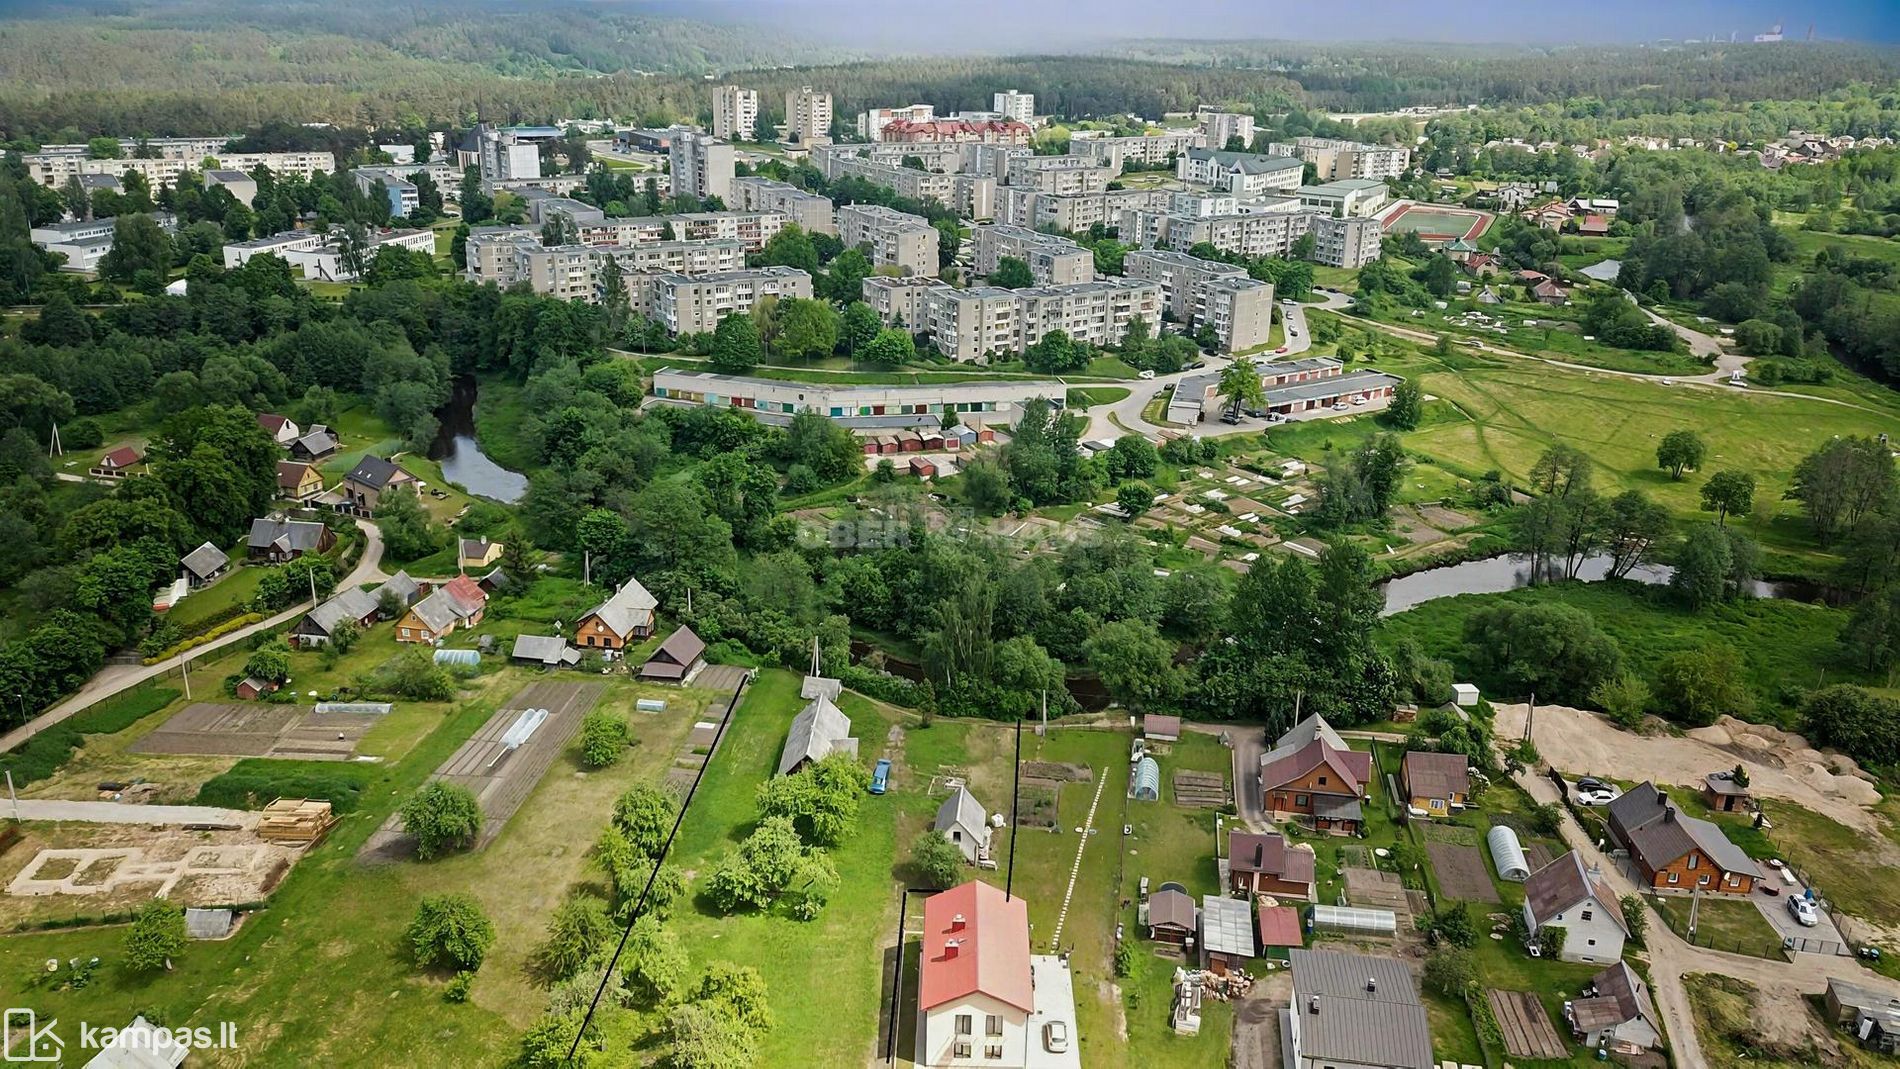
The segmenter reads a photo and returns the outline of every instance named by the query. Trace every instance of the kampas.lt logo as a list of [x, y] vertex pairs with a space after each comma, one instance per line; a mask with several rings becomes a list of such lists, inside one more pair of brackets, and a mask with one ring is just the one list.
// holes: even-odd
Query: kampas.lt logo
[[5, 1012], [3, 1028], [0, 1032], [0, 1058], [13, 1063], [36, 1063], [59, 1062], [63, 1049], [63, 1041], [54, 1030], [57, 1024], [57, 1019], [49, 1019], [42, 1025], [33, 1009], [7, 1008]]

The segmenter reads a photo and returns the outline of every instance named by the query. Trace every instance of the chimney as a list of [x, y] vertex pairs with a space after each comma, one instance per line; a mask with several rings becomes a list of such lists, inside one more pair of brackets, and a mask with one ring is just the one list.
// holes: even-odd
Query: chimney
[[955, 931], [961, 930], [965, 927], [966, 919], [963, 914], [959, 913], [954, 915], [951, 921], [950, 930]]
[[1674, 822], [1677, 814], [1675, 807], [1672, 806], [1665, 808], [1663, 816], [1664, 822]]
[[1264, 841], [1257, 841], [1255, 845], [1254, 858], [1254, 865], [1257, 870], [1263, 866], [1264, 856]]
[[962, 940], [960, 939], [948, 939], [944, 945], [944, 955], [945, 959], [954, 959], [958, 957], [958, 953]]
[[1309, 1013], [1313, 1015], [1319, 1015], [1320, 1004], [1318, 996], [1314, 994], [1309, 1001]]
[[1366, 991], [1369, 993], [1376, 993], [1376, 978], [1369, 977], [1366, 983]]

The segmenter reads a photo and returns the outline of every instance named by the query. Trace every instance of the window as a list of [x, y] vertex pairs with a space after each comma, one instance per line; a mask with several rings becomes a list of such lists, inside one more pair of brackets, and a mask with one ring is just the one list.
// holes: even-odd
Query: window
[[984, 1050], [984, 1057], [987, 1059], [1001, 1059], [1003, 1056], [1003, 1045], [1000, 1041], [993, 1043], [986, 1043]]
[[1597, 945], [1597, 939], [1589, 939], [1587, 942], [1589, 946], [1593, 947]]
[[1697, 868], [1699, 864], [1699, 854], [1691, 853], [1688, 859], [1688, 863], [1687, 867], [1692, 870]]
[[400, 629], [403, 638], [407, 638], [411, 637], [411, 629], [405, 627]]
[[973, 1033], [973, 1014], [958, 1014], [955, 1019], [955, 1034], [959, 1036], [967, 1036]]
[[991, 1014], [986, 1016], [986, 1036], [999, 1037], [1003, 1035], [1003, 1018], [999, 1015]]
[[1668, 883], [1673, 884], [1679, 883], [1679, 874], [1673, 872], [1668, 873]]
[[1586, 922], [1593, 919], [1593, 911], [1590, 909], [1585, 909], [1581, 912], [1580, 919]]
[[1318, 785], [1323, 786], [1328, 785], [1328, 780], [1326, 776], [1323, 775], [1318, 778]]

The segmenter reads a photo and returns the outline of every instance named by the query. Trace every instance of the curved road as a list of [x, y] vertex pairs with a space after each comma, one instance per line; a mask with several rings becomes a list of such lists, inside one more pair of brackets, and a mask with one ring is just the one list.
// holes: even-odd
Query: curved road
[[[107, 665], [78, 691], [33, 719], [0, 736], [0, 752], [11, 751], [42, 731], [73, 716], [98, 702], [152, 679], [178, 672], [187, 659], [197, 659], [257, 634], [289, 623], [310, 610], [313, 605], [300, 603], [290, 609], [225, 635], [187, 652], [152, 665]], [[360, 518], [355, 524], [365, 535], [364, 551], [356, 567], [337, 584], [338, 589], [389, 578], [379, 569], [384, 548], [379, 528]]]
[[[1210, 367], [1197, 370], [1186, 370], [1130, 383], [1130, 396], [1122, 401], [1090, 408], [1087, 437], [1113, 439], [1131, 432], [1151, 437], [1158, 435], [1165, 429], [1181, 429], [1173, 426], [1166, 427], [1147, 421], [1141, 413], [1158, 396], [1184, 379], [1208, 374]], [[1305, 306], [1277, 303], [1284, 319], [1284, 353], [1261, 354], [1274, 360], [1293, 359], [1311, 347], [1311, 335], [1305, 319]], [[1258, 427], [1217, 425], [1199, 432], [1203, 436], [1216, 436], [1257, 431]], [[1215, 356], [1209, 362], [1229, 360], [1224, 356]], [[1347, 303], [1345, 298], [1339, 297], [1340, 307]], [[1319, 307], [1332, 307], [1324, 302]]]

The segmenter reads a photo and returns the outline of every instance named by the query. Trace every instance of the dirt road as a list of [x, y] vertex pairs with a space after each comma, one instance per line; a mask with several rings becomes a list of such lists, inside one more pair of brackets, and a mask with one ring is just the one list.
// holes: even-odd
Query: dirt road
[[[1620, 730], [1595, 713], [1567, 707], [1539, 704], [1532, 738], [1543, 760], [1563, 773], [1611, 775], [1623, 779], [1682, 785], [1698, 785], [1705, 773], [1747, 765], [1754, 794], [1786, 800], [1810, 809], [1848, 827], [1877, 833], [1880, 821], [1866, 806], [1881, 800], [1870, 784], [1858, 777], [1837, 775], [1806, 757], [1803, 749], [1714, 744], [1706, 739], [1727, 737], [1728, 732], [1705, 729], [1688, 736], [1640, 736]], [[1528, 706], [1521, 704], [1496, 704], [1496, 730], [1500, 739], [1520, 738]]]
[[241, 828], [254, 827], [258, 819], [258, 813], [204, 806], [131, 805], [107, 801], [20, 799], [16, 802], [0, 802], [0, 811], [24, 821], [65, 821], [151, 825], [183, 825], [198, 824], [229, 825]]

